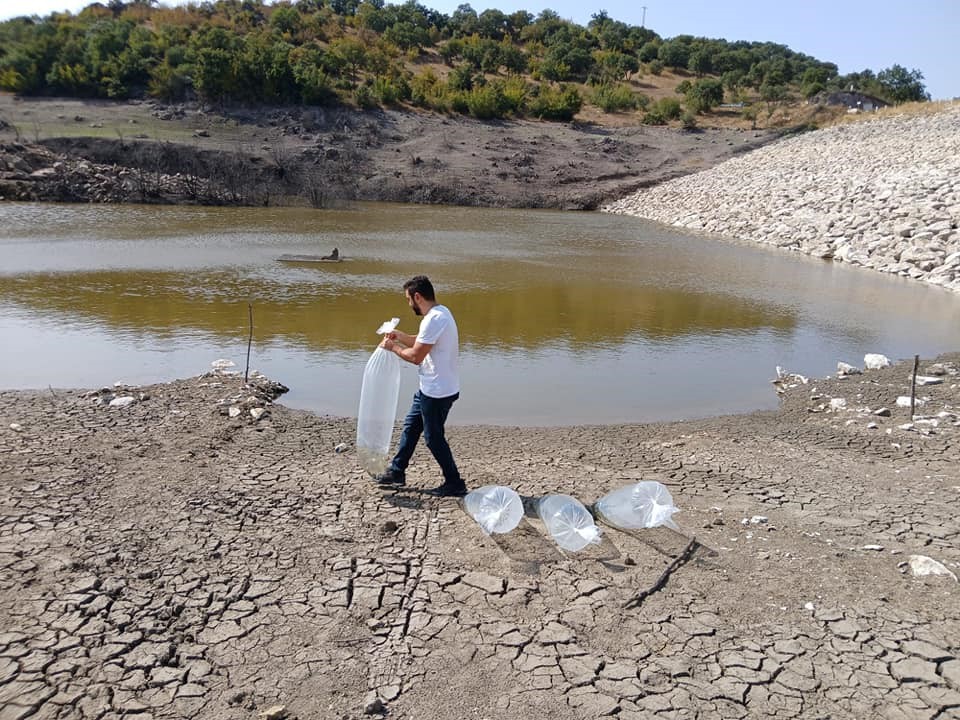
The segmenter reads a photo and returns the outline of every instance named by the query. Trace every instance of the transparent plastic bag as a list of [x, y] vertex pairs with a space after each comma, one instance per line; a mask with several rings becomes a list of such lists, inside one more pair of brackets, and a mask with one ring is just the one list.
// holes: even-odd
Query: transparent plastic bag
[[[375, 477], [385, 471], [390, 458], [390, 447], [393, 429], [395, 423], [400, 384], [400, 359], [393, 353], [377, 346], [366, 364], [361, 391], [357, 425], [357, 453], [362, 468]], [[379, 335], [396, 329], [399, 319], [394, 318], [376, 330]]]
[[468, 493], [464, 499], [464, 504], [467, 511], [477, 522], [486, 534], [501, 533], [506, 533], [516, 528], [524, 514], [523, 504], [519, 495], [513, 489], [503, 486], [494, 485], [482, 487]]
[[594, 506], [602, 518], [611, 525], [623, 529], [644, 529], [665, 526], [675, 529], [679, 529], [672, 519], [672, 515], [678, 511], [667, 488], [657, 481], [643, 481], [611, 492], [599, 500]]
[[590, 544], [600, 544], [601, 529], [596, 525], [591, 514], [582, 503], [569, 495], [547, 495], [538, 502], [538, 515], [557, 544], [565, 550], [575, 552], [581, 550]]

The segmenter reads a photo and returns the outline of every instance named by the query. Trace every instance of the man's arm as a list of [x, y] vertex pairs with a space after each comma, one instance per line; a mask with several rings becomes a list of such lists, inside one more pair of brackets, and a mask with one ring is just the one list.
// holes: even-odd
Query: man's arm
[[417, 337], [398, 330], [394, 330], [387, 336], [392, 340], [399, 340], [405, 347], [413, 347]]
[[412, 347], [406, 347], [400, 338], [399, 332], [396, 340], [392, 340], [388, 337], [384, 337], [380, 347], [393, 352], [402, 359], [419, 366], [432, 349], [433, 344], [428, 344], [417, 341], [411, 336], [407, 335], [406, 337], [413, 341]]

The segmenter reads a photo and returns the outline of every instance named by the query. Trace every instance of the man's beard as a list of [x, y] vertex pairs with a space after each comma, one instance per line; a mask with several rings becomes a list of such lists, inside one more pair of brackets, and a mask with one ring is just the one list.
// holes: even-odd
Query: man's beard
[[414, 302], [411, 309], [416, 316], [422, 316], [422, 312], [419, 306], [416, 302]]

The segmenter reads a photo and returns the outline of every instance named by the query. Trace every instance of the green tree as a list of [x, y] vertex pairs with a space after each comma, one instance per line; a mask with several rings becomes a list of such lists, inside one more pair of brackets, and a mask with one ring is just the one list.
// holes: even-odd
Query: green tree
[[691, 85], [685, 94], [685, 102], [689, 111], [698, 114], [705, 113], [723, 102], [724, 93], [722, 84], [719, 80], [711, 78], [704, 78]]
[[675, 68], [682, 69], [686, 68], [689, 62], [690, 52], [689, 45], [675, 39], [664, 43], [659, 47], [658, 54], [658, 58], [664, 65]]
[[692, 52], [689, 57], [687, 66], [690, 71], [695, 73], [696, 77], [702, 77], [707, 74], [713, 72], [713, 63], [711, 54], [705, 49], [701, 48]]
[[330, 105], [336, 101], [336, 95], [331, 77], [323, 69], [322, 52], [317, 48], [300, 47], [291, 51], [289, 58], [294, 78], [302, 101], [312, 105]]
[[194, 78], [194, 86], [202, 99], [209, 102], [220, 102], [228, 98], [236, 89], [236, 84], [234, 68], [234, 54], [227, 50], [215, 47], [209, 47], [199, 50]]
[[923, 82], [923, 75], [918, 69], [910, 70], [896, 64], [890, 68], [880, 71], [877, 75], [877, 80], [883, 91], [884, 95], [895, 103], [928, 101], [930, 97]]
[[403, 50], [428, 46], [431, 44], [429, 33], [426, 29], [413, 24], [404, 20], [403, 22], [398, 22], [386, 29], [383, 34], [385, 39]]
[[349, 68], [351, 78], [355, 79], [358, 71], [363, 67], [367, 57], [367, 49], [363, 43], [351, 37], [344, 37], [334, 40], [330, 45], [330, 51], [343, 62], [344, 66]]
[[271, 13], [269, 23], [271, 27], [280, 33], [289, 36], [297, 34], [301, 29], [303, 24], [303, 20], [298, 10], [293, 6], [276, 6]]

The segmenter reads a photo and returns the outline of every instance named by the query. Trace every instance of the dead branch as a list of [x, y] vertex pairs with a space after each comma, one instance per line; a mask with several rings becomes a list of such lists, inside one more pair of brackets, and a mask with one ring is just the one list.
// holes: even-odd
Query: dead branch
[[632, 609], [640, 606], [646, 598], [664, 587], [671, 574], [684, 564], [689, 561], [695, 551], [700, 545], [696, 538], [693, 537], [680, 555], [671, 562], [653, 585], [628, 601], [621, 606], [625, 609]]

